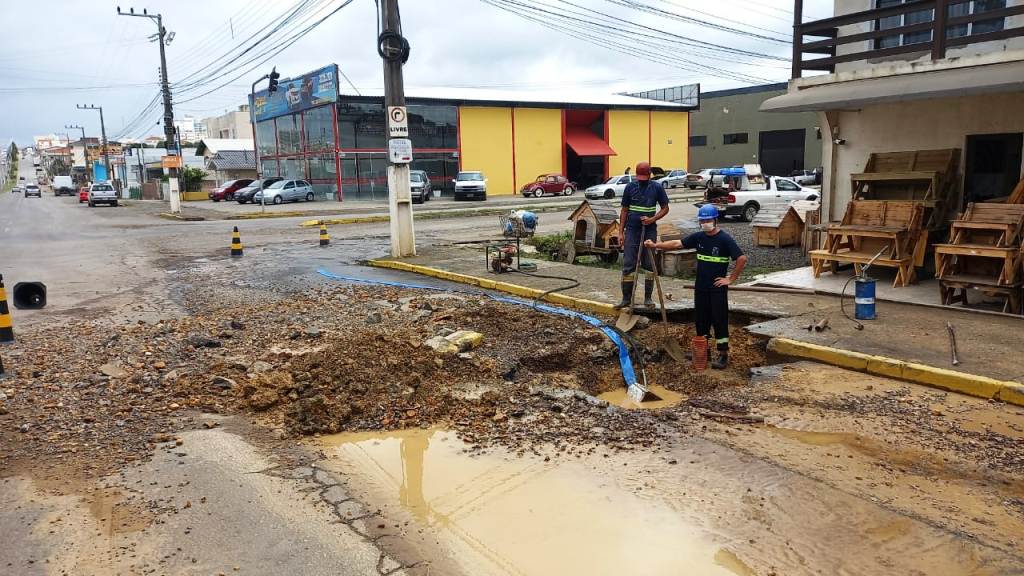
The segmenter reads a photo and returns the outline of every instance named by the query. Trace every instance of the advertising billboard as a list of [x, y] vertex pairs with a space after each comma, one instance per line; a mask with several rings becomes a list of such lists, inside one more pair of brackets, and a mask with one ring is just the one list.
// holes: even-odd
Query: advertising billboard
[[338, 97], [337, 66], [333, 64], [317, 70], [291, 79], [280, 81], [276, 92], [270, 93], [265, 89], [255, 94], [250, 103], [250, 109], [257, 122], [329, 103], [337, 102]]

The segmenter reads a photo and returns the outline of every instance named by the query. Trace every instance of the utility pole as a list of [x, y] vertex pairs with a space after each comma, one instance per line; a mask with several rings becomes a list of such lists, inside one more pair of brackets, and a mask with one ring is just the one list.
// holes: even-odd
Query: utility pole
[[262, 182], [262, 174], [257, 137], [258, 133], [257, 128], [256, 118], [255, 95], [256, 85], [260, 82], [265, 79], [269, 80], [268, 89], [268, 96], [277, 91], [280, 74], [276, 72], [276, 66], [273, 66], [271, 73], [262, 76], [254, 81], [251, 86], [249, 105], [250, 115], [254, 138], [254, 159], [256, 167], [257, 180], [260, 184], [261, 206], [261, 213], [265, 212], [265, 195], [263, 191], [265, 187]]
[[[83, 147], [83, 160], [87, 159], [87, 146], [85, 140], [85, 130], [83, 126], [74, 124], [64, 125], [67, 130], [74, 129], [81, 130], [82, 137], [81, 140]], [[69, 149], [71, 160], [69, 167], [73, 176], [74, 174], [74, 160], [73, 149], [69, 140]], [[86, 181], [88, 181], [88, 167], [86, 167]]]
[[[174, 146], [175, 138], [173, 110], [169, 85], [165, 51], [165, 46], [171, 42], [174, 36], [173, 32], [168, 33], [162, 24], [162, 14], [149, 15], [147, 9], [143, 9], [142, 14], [136, 14], [133, 7], [128, 13], [123, 13], [118, 5], [117, 10], [118, 15], [147, 18], [155, 22], [158, 28], [158, 32], [152, 39], [158, 42], [160, 55], [161, 90], [162, 94], [164, 111], [163, 120], [166, 150], [170, 153]], [[169, 171], [169, 182], [171, 186], [171, 213], [180, 213], [180, 182], [178, 178], [178, 168], [171, 167]], [[179, 154], [177, 161], [183, 165], [183, 161]]]
[[101, 125], [101, 154], [104, 160], [107, 178], [107, 180], [113, 180], [112, 176], [109, 158], [107, 151], [107, 141], [105, 133], [105, 128], [103, 112], [103, 108], [91, 104], [89, 105], [76, 105], [77, 109], [90, 110], [98, 110], [100, 115]]
[[411, 143], [408, 139], [408, 127], [405, 106], [404, 84], [402, 67], [409, 57], [409, 44], [401, 34], [401, 22], [398, 0], [381, 0], [381, 33], [378, 39], [378, 52], [384, 61], [385, 106], [387, 117], [389, 144], [389, 161], [388, 172], [391, 251], [393, 257], [415, 256], [415, 239], [409, 175], [409, 163], [412, 159]]

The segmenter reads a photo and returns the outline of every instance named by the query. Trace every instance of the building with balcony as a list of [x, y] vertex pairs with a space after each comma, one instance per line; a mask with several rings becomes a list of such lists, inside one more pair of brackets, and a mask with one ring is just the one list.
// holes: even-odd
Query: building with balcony
[[[533, 92], [474, 89], [411, 89], [406, 91], [409, 136], [413, 145], [412, 169], [425, 170], [436, 187], [450, 194], [453, 179], [459, 170], [482, 171], [487, 179], [489, 195], [510, 195], [542, 173], [562, 173], [583, 186], [601, 181], [643, 160], [665, 167], [688, 165], [688, 114], [696, 105], [610, 94], [587, 95], [577, 91]], [[258, 92], [251, 103], [260, 175], [310, 180], [319, 195], [341, 199], [387, 199], [387, 126], [382, 91], [343, 92], [338, 90], [336, 67], [332, 65], [290, 80], [281, 80], [277, 93]]]
[[851, 175], [863, 172], [871, 154], [900, 151], [954, 149], [956, 193], [950, 215], [971, 202], [1007, 196], [1022, 177], [1022, 145], [1024, 138], [1024, 0], [835, 0], [835, 17], [803, 23], [802, 0], [795, 1], [792, 79], [785, 94], [764, 101], [760, 110], [772, 112], [816, 112], [823, 134], [823, 220], [839, 220], [853, 194]]

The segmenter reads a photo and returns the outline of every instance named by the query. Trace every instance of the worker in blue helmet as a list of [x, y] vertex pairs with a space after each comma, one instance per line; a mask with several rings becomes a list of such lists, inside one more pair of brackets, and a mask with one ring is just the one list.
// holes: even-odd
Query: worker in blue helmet
[[[718, 355], [712, 363], [712, 368], [723, 369], [728, 366], [729, 334], [728, 311], [728, 288], [741, 274], [747, 262], [747, 257], [729, 234], [717, 226], [719, 212], [714, 205], [706, 204], [700, 207], [697, 217], [701, 230], [683, 239], [661, 242], [646, 241], [645, 246], [663, 250], [671, 250], [683, 248], [697, 250], [697, 263], [694, 299], [696, 334], [710, 339], [713, 328]], [[730, 261], [736, 262], [730, 275], [729, 268]], [[708, 353], [710, 358], [711, 350], [709, 345]]]
[[657, 226], [656, 222], [668, 214], [669, 204], [667, 195], [663, 187], [659, 182], [651, 180], [651, 168], [649, 162], [641, 162], [636, 165], [636, 179], [625, 187], [622, 198], [619, 221], [623, 229], [624, 236], [620, 244], [623, 250], [623, 260], [621, 285], [622, 299], [615, 307], [619, 309], [632, 306], [633, 289], [637, 274], [637, 265], [643, 268], [645, 274], [644, 297], [644, 306], [654, 307], [653, 295], [655, 266], [649, 253], [644, 253], [638, 262], [639, 249], [644, 240], [652, 240], [657, 238]]

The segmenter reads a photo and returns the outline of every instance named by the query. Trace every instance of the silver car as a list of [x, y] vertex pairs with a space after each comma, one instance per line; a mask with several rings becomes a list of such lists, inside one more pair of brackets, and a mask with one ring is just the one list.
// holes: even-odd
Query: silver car
[[24, 190], [24, 197], [34, 197], [41, 198], [41, 190], [37, 184], [28, 184]]
[[684, 186], [686, 185], [686, 181], [687, 171], [684, 169], [673, 169], [662, 177], [656, 180], [662, 184], [662, 186], [666, 189], [674, 188]]
[[585, 191], [586, 198], [591, 199], [612, 199], [616, 197], [622, 197], [626, 185], [636, 180], [635, 175], [623, 175], [611, 176], [605, 183], [589, 187]]
[[301, 200], [312, 201], [315, 199], [315, 193], [311, 184], [304, 180], [282, 180], [272, 184], [265, 189], [256, 193], [253, 197], [253, 203], [258, 204], [265, 203], [280, 204], [284, 202], [296, 202]]

